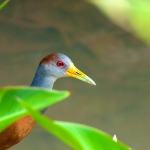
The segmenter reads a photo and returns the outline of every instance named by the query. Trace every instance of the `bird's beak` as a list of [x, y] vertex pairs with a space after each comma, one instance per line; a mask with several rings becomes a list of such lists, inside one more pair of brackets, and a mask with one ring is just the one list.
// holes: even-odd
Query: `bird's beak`
[[96, 85], [96, 83], [90, 78], [82, 72], [75, 67], [73, 63], [71, 63], [70, 67], [67, 71], [66, 69], [66, 75], [70, 77], [73, 77], [88, 83], [94, 85]]

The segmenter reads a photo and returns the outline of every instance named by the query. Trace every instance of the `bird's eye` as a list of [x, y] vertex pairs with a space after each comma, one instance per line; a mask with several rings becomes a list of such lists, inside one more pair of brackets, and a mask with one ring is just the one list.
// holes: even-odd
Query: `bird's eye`
[[65, 65], [66, 64], [62, 61], [58, 61], [57, 64], [58, 67], [61, 67]]

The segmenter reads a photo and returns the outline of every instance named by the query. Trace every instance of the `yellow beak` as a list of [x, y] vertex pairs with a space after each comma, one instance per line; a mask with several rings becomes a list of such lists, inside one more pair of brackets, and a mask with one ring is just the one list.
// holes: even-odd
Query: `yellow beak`
[[70, 67], [67, 71], [66, 69], [66, 75], [70, 77], [73, 77], [88, 83], [94, 85], [96, 85], [96, 83], [90, 78], [82, 72], [75, 67], [73, 63], [71, 63]]

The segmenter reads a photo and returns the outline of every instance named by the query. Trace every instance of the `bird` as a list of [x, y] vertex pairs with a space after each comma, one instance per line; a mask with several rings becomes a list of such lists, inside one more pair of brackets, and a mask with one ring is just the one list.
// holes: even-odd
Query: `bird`
[[[96, 85], [94, 81], [93, 80], [78, 69], [76, 68], [74, 64], [69, 57], [64, 54], [58, 53], [59, 52], [55, 52], [53, 53], [48, 55], [43, 58], [40, 62], [38, 66], [34, 77], [32, 82], [30, 86], [33, 87], [45, 88], [51, 90], [52, 90], [54, 83], [58, 78], [65, 77], [71, 77], [76, 78], [83, 81], [93, 85]], [[1, 132], [0, 133], [0, 150], [5, 150], [20, 142], [25, 136], [27, 136], [34, 127], [36, 123], [32, 117], [28, 115], [19, 119], [13, 123], [11, 125]], [[44, 109], [40, 111], [43, 114], [46, 110], [47, 108]]]

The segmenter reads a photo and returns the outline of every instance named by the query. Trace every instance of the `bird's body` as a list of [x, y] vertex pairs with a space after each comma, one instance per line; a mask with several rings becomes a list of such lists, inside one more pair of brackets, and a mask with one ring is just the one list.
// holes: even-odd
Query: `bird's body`
[[35, 125], [36, 123], [32, 118], [31, 116], [26, 116], [22, 118], [21, 118], [15, 122], [3, 131], [0, 134], [0, 150], [5, 150], [16, 144], [22, 140], [29, 132], [30, 134], [30, 132]]
[[[70, 77], [74, 77], [89, 83], [95, 85], [94, 81], [87, 76], [75, 67], [70, 58], [63, 54], [57, 53], [53, 53], [43, 58], [40, 63], [37, 69], [34, 77], [32, 82], [30, 86], [33, 86], [43, 88], [47, 88], [51, 90], [55, 81], [59, 78], [68, 76]], [[5, 150], [16, 144], [22, 140], [32, 129], [35, 125], [36, 123], [32, 118], [31, 116], [25, 116], [16, 121], [0, 133], [0, 150]], [[41, 113], [44, 113], [46, 109], [42, 110], [41, 109]]]

